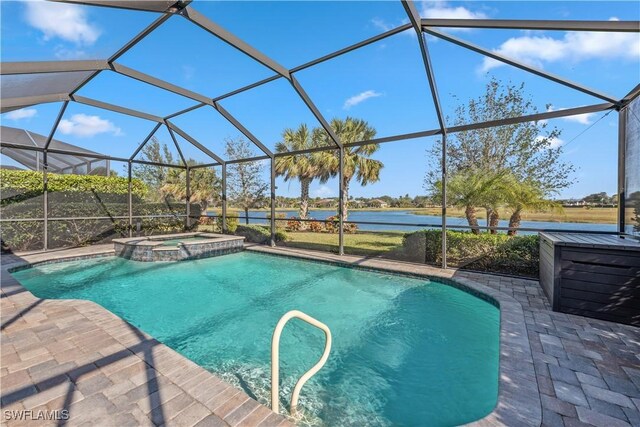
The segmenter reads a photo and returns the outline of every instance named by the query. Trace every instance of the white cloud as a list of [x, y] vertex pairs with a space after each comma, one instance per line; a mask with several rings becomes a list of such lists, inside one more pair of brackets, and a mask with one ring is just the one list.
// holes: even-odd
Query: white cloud
[[[532, 36], [528, 35], [510, 38], [493, 51], [513, 59], [541, 68], [547, 63], [563, 61], [576, 63], [581, 61], [593, 59], [607, 59], [640, 60], [640, 38], [634, 33], [587, 32], [566, 32], [562, 38], [558, 39], [547, 36]], [[505, 64], [490, 58], [485, 58], [480, 69], [483, 72]], [[609, 20], [617, 20], [615, 17]]]
[[[550, 139], [549, 140], [550, 145], [546, 148], [552, 149], [557, 148], [561, 146], [565, 143], [565, 141], [559, 138], [555, 137]], [[547, 138], [541, 135], [540, 135], [535, 138], [535, 142], [539, 142]]]
[[61, 45], [54, 46], [54, 54], [58, 59], [65, 60], [70, 60], [82, 58], [86, 58], [88, 56], [86, 51], [82, 49], [70, 49]]
[[316, 197], [323, 198], [332, 197], [336, 195], [335, 191], [330, 187], [326, 185], [320, 185], [319, 187], [311, 192], [311, 197]]
[[[483, 19], [488, 17], [484, 13], [471, 11], [471, 10], [461, 6], [455, 7], [450, 6], [447, 2], [438, 0], [439, 1], [425, 1], [421, 3], [421, 9], [420, 14], [422, 18], [441, 19]], [[384, 32], [389, 31], [399, 26], [409, 22], [408, 18], [401, 20], [403, 21], [395, 26], [382, 19], [376, 17], [370, 21], [374, 26]], [[456, 31], [467, 31], [470, 29], [460, 28], [447, 28], [447, 31], [455, 32]], [[414, 30], [401, 32], [414, 38], [416, 35]], [[426, 36], [434, 42], [440, 39], [431, 36]]]
[[[375, 17], [370, 21], [373, 25], [375, 27], [382, 31], [382, 32], [386, 32], [406, 24], [410, 22], [408, 18], [403, 19], [396, 24], [392, 24], [380, 18]], [[411, 38], [416, 39], [416, 32], [412, 29], [408, 29], [398, 34], [408, 36]], [[378, 46], [382, 46], [384, 44], [378, 44]]]
[[[594, 113], [587, 113], [583, 114], [576, 115], [563, 117], [560, 119], [564, 120], [574, 122], [585, 125], [588, 125], [592, 123], [591, 119], [597, 114]], [[567, 108], [554, 108], [553, 106], [549, 106], [547, 110], [548, 112], [565, 110]]]
[[32, 108], [24, 108], [16, 110], [7, 113], [5, 117], [10, 120], [17, 121], [17, 120], [28, 119], [33, 117], [37, 115], [37, 110]]
[[382, 94], [373, 90], [368, 90], [353, 96], [347, 99], [344, 103], [343, 108], [346, 110], [363, 102], [370, 98], [382, 96]]
[[374, 18], [370, 21], [374, 26], [384, 32], [390, 31], [391, 30], [396, 27], [393, 27], [395, 26], [389, 24], [385, 21], [379, 18]]
[[422, 3], [421, 17], [429, 19], [484, 19], [488, 17], [483, 12], [475, 12], [461, 6], [456, 7], [448, 5], [447, 1], [426, 1]]
[[101, 133], [110, 133], [116, 136], [121, 136], [122, 132], [120, 128], [116, 127], [110, 120], [103, 119], [98, 116], [82, 114], [76, 114], [71, 117], [71, 120], [64, 119], [60, 121], [58, 128], [60, 132], [66, 135], [72, 135], [80, 137], [92, 137]]
[[44, 1], [26, 1], [26, 19], [29, 24], [38, 30], [42, 31], [46, 40], [58, 38], [81, 45], [90, 45], [94, 43], [100, 35], [100, 30], [93, 24], [88, 21], [85, 9], [78, 5], [59, 3]]

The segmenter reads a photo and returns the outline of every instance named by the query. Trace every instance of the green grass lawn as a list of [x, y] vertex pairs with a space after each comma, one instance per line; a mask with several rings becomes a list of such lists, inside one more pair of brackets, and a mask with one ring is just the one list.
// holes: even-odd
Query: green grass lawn
[[[396, 231], [380, 231], [376, 232], [366, 231], [359, 231], [354, 234], [344, 234], [344, 253], [358, 255], [371, 255], [400, 250], [402, 246], [404, 232]], [[288, 241], [284, 243], [287, 246], [326, 251], [338, 252], [338, 234], [305, 232], [287, 232]]]

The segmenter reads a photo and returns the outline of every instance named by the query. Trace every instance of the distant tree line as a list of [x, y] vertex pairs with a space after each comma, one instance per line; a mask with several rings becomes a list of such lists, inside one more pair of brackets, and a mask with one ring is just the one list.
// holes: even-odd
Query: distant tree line
[[614, 194], [610, 196], [605, 192], [600, 192], [591, 194], [579, 199], [576, 198], [572, 199], [567, 199], [557, 200], [564, 206], [583, 206], [606, 207], [616, 207], [618, 204], [618, 195]]

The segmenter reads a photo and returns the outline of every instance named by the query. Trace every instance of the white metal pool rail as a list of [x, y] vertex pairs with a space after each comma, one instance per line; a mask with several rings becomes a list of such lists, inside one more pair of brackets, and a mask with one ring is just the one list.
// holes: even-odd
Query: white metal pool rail
[[296, 310], [292, 310], [283, 315], [277, 324], [273, 334], [271, 350], [272, 350], [271, 377], [272, 388], [271, 389], [271, 407], [273, 412], [279, 413], [279, 344], [282, 331], [287, 322], [293, 318], [298, 318], [322, 330], [325, 334], [326, 341], [324, 351], [321, 357], [317, 363], [303, 375], [299, 379], [294, 388], [291, 399], [290, 411], [292, 416], [296, 414], [296, 409], [300, 392], [305, 383], [324, 366], [328, 358], [331, 348], [332, 339], [331, 332], [327, 325], [300, 311]]

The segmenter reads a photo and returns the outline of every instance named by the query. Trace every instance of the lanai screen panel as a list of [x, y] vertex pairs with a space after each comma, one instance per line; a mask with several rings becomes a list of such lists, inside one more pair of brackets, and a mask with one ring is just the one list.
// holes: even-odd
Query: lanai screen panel
[[626, 129], [625, 154], [626, 158], [625, 171], [625, 232], [640, 236], [640, 98], [637, 98], [627, 106], [626, 117]]
[[93, 73], [92, 71], [75, 71], [71, 72], [45, 73], [31, 74], [2, 75], [0, 79], [0, 96], [2, 100], [3, 108], [3, 112], [9, 108], [14, 106], [18, 107], [28, 105], [28, 102], [20, 105], [6, 101], [10, 99], [21, 98], [28, 98], [48, 95], [61, 94], [67, 94], [73, 91]]
[[[46, 143], [47, 137], [27, 130], [5, 126], [0, 126], [0, 140], [3, 145], [10, 143], [11, 147], [1, 146], [2, 153], [31, 170], [42, 170], [43, 161], [43, 153], [32, 148], [43, 149]], [[91, 174], [91, 171], [106, 167], [105, 161], [91, 156], [102, 156], [101, 154], [72, 145], [52, 138], [49, 148], [54, 151], [47, 153], [48, 172], [57, 173]], [[55, 152], [55, 150], [78, 153], [73, 155]], [[18, 146], [24, 146], [23, 150]]]

